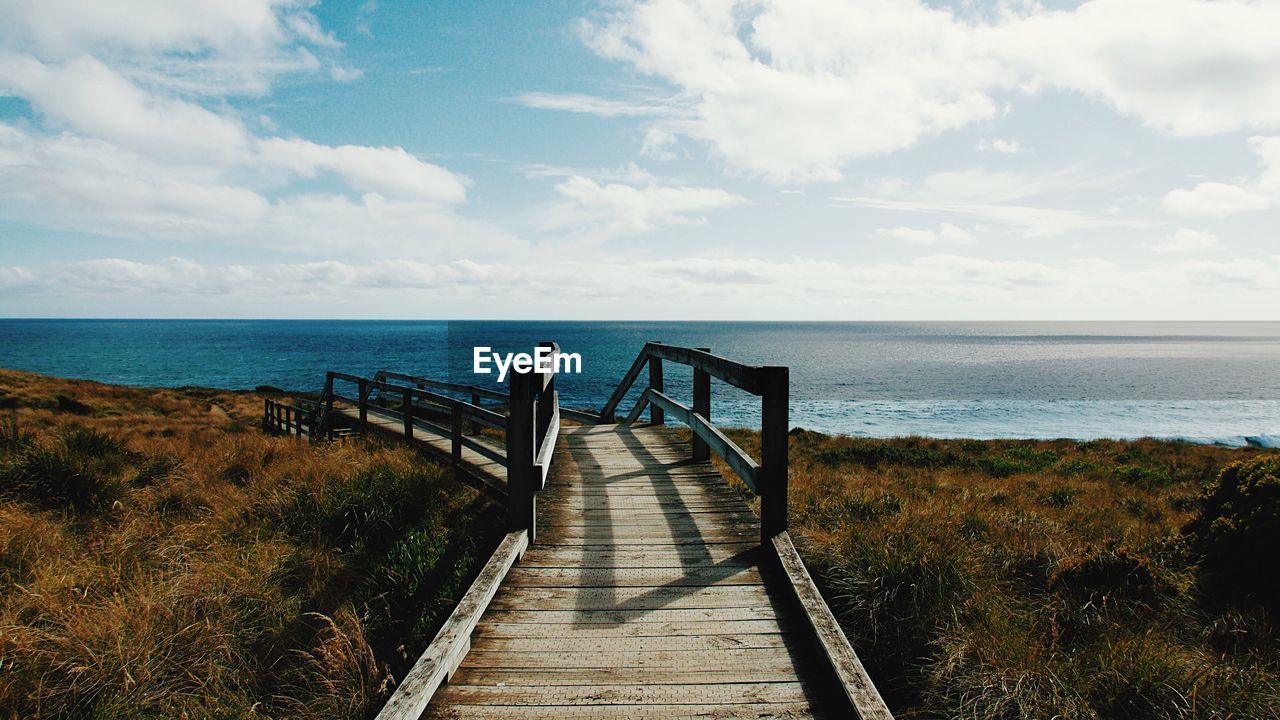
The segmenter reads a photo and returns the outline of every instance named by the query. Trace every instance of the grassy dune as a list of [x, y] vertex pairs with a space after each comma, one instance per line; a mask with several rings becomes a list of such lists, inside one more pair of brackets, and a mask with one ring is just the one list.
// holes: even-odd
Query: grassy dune
[[[1278, 453], [1160, 442], [863, 440], [792, 431], [791, 525], [805, 559], [891, 706], [904, 718], [1280, 718], [1280, 644], [1275, 625], [1275, 586], [1254, 581], [1277, 573], [1280, 459]], [[1202, 551], [1182, 529], [1201, 513], [1203, 490], [1225, 464], [1251, 459], [1263, 497], [1253, 518], [1208, 523], [1236, 538], [1223, 555], [1240, 582], [1211, 573]], [[737, 431], [733, 437], [752, 454], [758, 453], [758, 434]]]
[[[498, 539], [499, 509], [403, 448], [360, 439], [317, 446], [256, 431], [262, 396], [200, 389], [133, 389], [0, 371], [0, 718], [358, 718], [370, 716], [431, 636]], [[806, 560], [892, 707], [905, 718], [1280, 718], [1280, 639], [1273, 624], [1280, 593], [1274, 553], [1280, 545], [1280, 458], [1277, 453], [1155, 442], [861, 440], [792, 432], [791, 526]], [[759, 451], [755, 432], [730, 433], [753, 455]]]
[[0, 717], [175, 718], [359, 718], [369, 716], [429, 640], [497, 540], [498, 508], [405, 449], [357, 439], [315, 447], [296, 439], [266, 437], [257, 430], [262, 396], [197, 389], [132, 389], [0, 370]]

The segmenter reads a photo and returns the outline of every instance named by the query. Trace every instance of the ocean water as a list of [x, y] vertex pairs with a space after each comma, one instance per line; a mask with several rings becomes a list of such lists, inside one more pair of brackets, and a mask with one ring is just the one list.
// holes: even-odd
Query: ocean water
[[[665, 322], [0, 320], [0, 367], [134, 385], [248, 388], [263, 384], [301, 390], [319, 389], [328, 369], [367, 375], [381, 368], [480, 385], [496, 385], [495, 377], [472, 375], [472, 347], [485, 345], [500, 351], [526, 351], [539, 340], [557, 340], [564, 351], [582, 354], [584, 373], [559, 379], [562, 404], [599, 409], [647, 339], [706, 348], [741, 362], [791, 367], [791, 425], [859, 436], [1015, 437], [1024, 438], [1176, 437], [1203, 441], [1274, 446], [1280, 438], [1280, 322], [1264, 323], [777, 323]], [[713, 391], [713, 419], [721, 425], [759, 425], [759, 399], [716, 382]], [[677, 366], [665, 370], [667, 393], [686, 402], [691, 396], [691, 373]]]

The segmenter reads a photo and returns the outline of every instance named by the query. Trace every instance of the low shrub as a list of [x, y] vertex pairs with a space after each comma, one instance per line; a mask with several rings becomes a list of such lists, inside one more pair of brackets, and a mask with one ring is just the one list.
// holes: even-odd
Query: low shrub
[[420, 516], [429, 503], [427, 499], [431, 489], [430, 479], [420, 471], [396, 468], [386, 464], [375, 464], [357, 470], [320, 487], [303, 489], [278, 510], [276, 520], [294, 537], [300, 539], [314, 537], [323, 544], [334, 548], [363, 550], [386, 547], [413, 518]]
[[1058, 487], [1040, 496], [1038, 501], [1042, 504], [1053, 507], [1067, 507], [1073, 503], [1076, 493], [1074, 489], [1063, 487]]
[[1272, 455], [1245, 461], [1237, 461], [1224, 468], [1215, 480], [1206, 485], [1201, 495], [1197, 514], [1183, 529], [1192, 549], [1203, 558], [1202, 567], [1206, 589], [1253, 596], [1272, 609], [1280, 609], [1280, 574], [1274, 572], [1274, 550], [1280, 543], [1280, 456]]
[[20, 452], [35, 442], [34, 434], [20, 427], [16, 415], [11, 415], [4, 421], [0, 423], [0, 459]]
[[982, 458], [979, 464], [980, 468], [987, 474], [993, 477], [1002, 478], [1025, 473], [1032, 472], [1034, 468], [1023, 460], [1001, 456]]
[[67, 509], [82, 514], [100, 511], [109, 507], [124, 495], [125, 485], [118, 475], [128, 453], [119, 442], [100, 432], [75, 426], [63, 430], [53, 443], [26, 442], [0, 469], [0, 492], [33, 504], [41, 508], [55, 510]]
[[1079, 604], [1086, 603], [1103, 608], [1118, 601], [1132, 601], [1153, 605], [1164, 586], [1150, 560], [1123, 546], [1106, 544], [1100, 547], [1089, 547], [1082, 554], [1063, 561], [1050, 579], [1049, 586], [1052, 591], [1070, 596]]

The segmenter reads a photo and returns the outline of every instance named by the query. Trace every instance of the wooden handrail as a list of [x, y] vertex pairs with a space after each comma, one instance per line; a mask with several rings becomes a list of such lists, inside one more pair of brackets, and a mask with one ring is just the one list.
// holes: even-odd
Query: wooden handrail
[[510, 382], [510, 410], [507, 421], [508, 485], [508, 531], [526, 530], [530, 543], [536, 539], [536, 493], [543, 487], [548, 476], [560, 423], [558, 392], [555, 387], [556, 358], [560, 348], [555, 342], [544, 342], [539, 346], [551, 348], [551, 363], [548, 369], [532, 368], [525, 372], [512, 371]]
[[[707, 461], [714, 450], [761, 499], [761, 540], [765, 542], [787, 529], [789, 369], [781, 366], [751, 366], [712, 354], [709, 349], [672, 346], [657, 342], [647, 342], [601, 410], [601, 421], [616, 420], [617, 406], [627, 395], [645, 368], [649, 369], [649, 384], [624, 422], [628, 424], [636, 422], [646, 407], [650, 410], [650, 422], [664, 425], [666, 412], [692, 429], [692, 460]], [[761, 460], [756, 462], [711, 423], [711, 377], [761, 397]], [[694, 373], [692, 407], [678, 403], [663, 392], [662, 361], [674, 362], [690, 366]]]
[[691, 409], [656, 390], [651, 388], [646, 390], [641, 399], [627, 419], [627, 424], [635, 422], [641, 412], [646, 405], [666, 411], [686, 425], [717, 452], [752, 491], [759, 494], [757, 479], [759, 472], [759, 464], [722, 432]]
[[[327, 373], [332, 379], [356, 384], [362, 388], [365, 398], [374, 389], [403, 396], [406, 392], [413, 397], [451, 410], [456, 405], [464, 417], [485, 426], [500, 430], [505, 429], [506, 417], [492, 410], [461, 400], [420, 388], [390, 383], [339, 372]], [[340, 395], [333, 396], [353, 403], [352, 398]]]
[[473, 395], [506, 402], [509, 398], [509, 394], [473, 385], [467, 385], [434, 380], [428, 378], [385, 370], [378, 370], [373, 378], [382, 382], [395, 381], [410, 383], [423, 389], [430, 387], [442, 390]]
[[[449, 457], [454, 465], [461, 463], [463, 449], [467, 448], [506, 467], [507, 474], [508, 530], [525, 531], [530, 542], [536, 537], [535, 493], [544, 486], [548, 477], [561, 419], [555, 375], [559, 345], [550, 342], [540, 345], [551, 349], [551, 363], [549, 368], [533, 368], [526, 372], [512, 371], [509, 394], [473, 386], [439, 381], [380, 369], [373, 379], [340, 372], [327, 372], [324, 402], [327, 408], [336, 400], [356, 405], [361, 428], [367, 426], [369, 412], [402, 421], [405, 438], [412, 439], [416, 428], [450, 439]], [[470, 422], [474, 435], [477, 425], [505, 432], [505, 447], [500, 451], [463, 434], [463, 420]], [[503, 415], [478, 404], [481, 397], [506, 401], [509, 414]], [[354, 383], [359, 391], [354, 399], [334, 390], [334, 382]], [[427, 387], [470, 395], [471, 402], [432, 391]], [[438, 419], [440, 415], [448, 415], [447, 426], [430, 422], [428, 418]], [[378, 392], [384, 407], [371, 402], [371, 394]], [[426, 410], [436, 411], [436, 416], [424, 415]], [[385, 407], [387, 399], [393, 401], [394, 407]]]
[[315, 408], [303, 406], [302, 401], [294, 400], [292, 405], [270, 398], [264, 398], [262, 428], [264, 432], [286, 435], [316, 437], [319, 430], [318, 414]]
[[514, 530], [505, 537], [430, 644], [377, 715], [376, 720], [418, 720], [436, 691], [456, 670], [470, 648], [471, 634], [511, 568], [523, 554], [528, 545], [528, 534]]
[[[625, 420], [626, 425], [637, 422], [647, 406], [652, 424], [663, 425], [667, 414], [691, 428], [692, 460], [706, 461], [714, 450], [760, 498], [762, 544], [781, 570], [806, 617], [857, 718], [861, 720], [893, 720], [888, 709], [805, 568], [787, 530], [788, 433], [789, 371], [787, 367], [749, 366], [711, 354], [706, 348], [683, 348], [652, 342], [646, 344], [600, 412], [602, 421], [615, 420], [615, 410], [647, 365], [650, 382]], [[757, 462], [710, 422], [712, 376], [761, 398], [761, 462]], [[675, 362], [693, 367], [693, 407], [674, 401], [663, 390], [662, 361]]]

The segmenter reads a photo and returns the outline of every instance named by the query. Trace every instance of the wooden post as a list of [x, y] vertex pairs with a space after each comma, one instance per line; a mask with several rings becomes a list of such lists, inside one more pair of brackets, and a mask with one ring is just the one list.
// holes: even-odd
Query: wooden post
[[366, 380], [362, 378], [358, 382], [358, 402], [359, 420], [362, 431], [367, 431], [367, 407], [368, 393]]
[[775, 536], [788, 529], [788, 454], [789, 432], [789, 371], [787, 367], [763, 367], [761, 445], [761, 462], [758, 484], [761, 497], [761, 521], [762, 541], [768, 543]]
[[412, 389], [405, 388], [402, 393], [402, 414], [404, 434], [407, 440], [413, 440], [413, 420], [414, 414]]
[[[473, 419], [470, 423], [470, 430], [469, 434], [474, 435], [480, 434], [481, 426]], [[478, 392], [473, 391], [471, 394], [471, 404], [477, 407], [481, 407], [481, 398]]]
[[262, 425], [262, 430], [269, 433], [270, 429], [271, 398], [264, 398]]
[[[710, 375], [705, 371], [694, 368], [693, 375], [693, 411], [708, 421], [711, 421], [711, 394]], [[695, 433], [692, 437], [692, 459], [696, 462], [710, 461], [710, 446]], [[709, 352], [709, 348], [696, 348], [703, 351]]]
[[539, 374], [533, 372], [519, 373], [513, 370], [510, 376], [510, 408], [507, 420], [506, 437], [508, 490], [508, 531], [526, 530], [531, 544], [536, 536], [536, 504], [534, 492], [535, 453], [534, 440], [535, 433], [534, 410], [535, 384], [542, 382]]
[[[664, 388], [663, 381], [663, 370], [662, 359], [659, 357], [651, 356], [648, 361], [649, 377], [649, 387], [658, 392], [663, 392]], [[650, 403], [649, 407], [650, 413], [650, 423], [656, 425], [665, 425], [665, 411], [655, 403]]]
[[451, 458], [452, 462], [455, 467], [461, 464], [462, 458], [462, 421], [461, 404], [456, 402], [450, 404], [451, 416]]
[[[325, 403], [321, 415], [321, 423], [326, 424], [330, 421], [332, 409], [334, 401], [333, 394], [333, 384], [334, 380], [332, 370], [326, 374], [326, 380], [323, 399]], [[327, 428], [321, 428], [322, 434]]]

